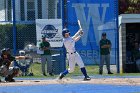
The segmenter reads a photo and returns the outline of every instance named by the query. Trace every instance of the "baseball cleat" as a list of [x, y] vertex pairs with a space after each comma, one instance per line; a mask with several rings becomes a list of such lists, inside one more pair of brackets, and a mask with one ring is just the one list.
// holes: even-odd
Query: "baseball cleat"
[[12, 79], [8, 82], [15, 82], [15, 79]]
[[114, 74], [112, 72], [108, 72], [108, 74]]
[[49, 73], [50, 76], [54, 76], [54, 74], [53, 73]]
[[6, 82], [15, 82], [15, 80], [13, 79], [11, 79], [7, 77], [5, 79]]
[[65, 76], [61, 73], [60, 74], [58, 78], [60, 80]]
[[102, 72], [99, 72], [100, 75], [102, 75]]
[[43, 74], [44, 76], [48, 76], [44, 73]]
[[84, 81], [87, 81], [92, 79], [88, 76], [87, 75], [84, 79]]

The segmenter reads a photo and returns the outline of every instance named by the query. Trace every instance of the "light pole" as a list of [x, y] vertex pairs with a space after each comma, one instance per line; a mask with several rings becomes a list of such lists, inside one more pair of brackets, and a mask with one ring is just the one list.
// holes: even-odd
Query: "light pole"
[[16, 22], [15, 15], [16, 17], [15, 12], [15, 0], [11, 0], [14, 2], [12, 2], [13, 6], [13, 54], [16, 55]]

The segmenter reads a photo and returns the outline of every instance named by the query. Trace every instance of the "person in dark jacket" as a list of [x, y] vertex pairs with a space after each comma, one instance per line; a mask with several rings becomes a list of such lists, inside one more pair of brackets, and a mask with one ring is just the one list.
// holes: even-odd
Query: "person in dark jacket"
[[110, 55], [111, 45], [111, 41], [106, 38], [106, 33], [102, 33], [102, 39], [100, 41], [100, 61], [99, 70], [99, 74], [103, 75], [102, 74], [103, 72], [103, 68], [104, 62], [106, 62], [107, 70], [108, 70], [108, 74], [113, 74], [110, 70]]

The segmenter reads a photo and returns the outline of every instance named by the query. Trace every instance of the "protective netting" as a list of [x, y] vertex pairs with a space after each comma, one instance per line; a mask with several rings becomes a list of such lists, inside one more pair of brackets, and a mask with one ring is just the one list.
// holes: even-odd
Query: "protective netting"
[[[24, 49], [25, 47], [26, 46], [30, 44], [35, 45], [37, 44], [36, 35], [37, 37], [36, 30], [36, 19], [61, 19], [62, 17], [62, 1], [60, 0], [0, 0], [0, 40], [0, 50], [6, 47], [11, 49], [11, 53], [16, 47], [16, 55], [20, 55], [19, 52], [19, 51]], [[54, 51], [53, 50], [52, 55], [56, 53], [53, 52], [56, 52], [60, 54], [59, 58], [59, 61], [58, 58], [53, 57], [55, 73], [56, 74], [60, 73], [61, 69], [64, 70], [65, 66], [64, 64], [63, 66], [64, 61], [62, 60], [65, 58], [60, 55], [64, 52], [62, 52], [61, 49], [56, 49], [56, 51]], [[33, 61], [35, 62], [39, 62], [40, 64], [40, 55], [36, 55], [35, 53], [37, 52], [30, 53], [32, 54], [30, 55], [33, 56]], [[17, 24], [15, 26], [16, 29], [13, 30], [13, 24]], [[15, 5], [14, 7], [13, 4], [15, 1]], [[14, 37], [12, 36], [16, 36], [16, 38]], [[15, 14], [12, 13], [15, 12]], [[15, 22], [14, 20], [15, 17]], [[15, 45], [17, 46], [12, 46]], [[14, 9], [15, 6], [15, 10]], [[15, 43], [16, 41], [16, 45]], [[28, 54], [27, 52], [26, 54]], [[61, 62], [63, 63], [60, 63]], [[41, 74], [41, 71], [40, 72]]]

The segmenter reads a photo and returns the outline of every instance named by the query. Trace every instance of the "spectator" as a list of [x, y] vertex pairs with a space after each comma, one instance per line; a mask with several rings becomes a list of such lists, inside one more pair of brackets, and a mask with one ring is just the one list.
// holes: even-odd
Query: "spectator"
[[138, 71], [140, 72], [140, 45], [137, 41], [135, 44], [135, 47], [133, 51], [132, 52], [134, 59], [135, 60]]
[[99, 70], [99, 74], [101, 74], [102, 76], [103, 70], [104, 60], [106, 62], [107, 70], [108, 70], [108, 74], [113, 74], [110, 70], [110, 56], [111, 44], [110, 39], [109, 41], [106, 37], [106, 33], [102, 33], [102, 39], [100, 41], [100, 61]]
[[[52, 62], [52, 58], [50, 48], [50, 43], [47, 41], [45, 36], [43, 34], [42, 39], [42, 41], [39, 45], [39, 49], [43, 51], [45, 53], [41, 54], [41, 61], [42, 69], [42, 73], [44, 76], [48, 76], [46, 74], [45, 67], [47, 67], [47, 71], [51, 77], [52, 75], [53, 77], [53, 71]], [[47, 65], [47, 66], [44, 65], [48, 64]], [[46, 61], [47, 61], [47, 62], [46, 63]]]

